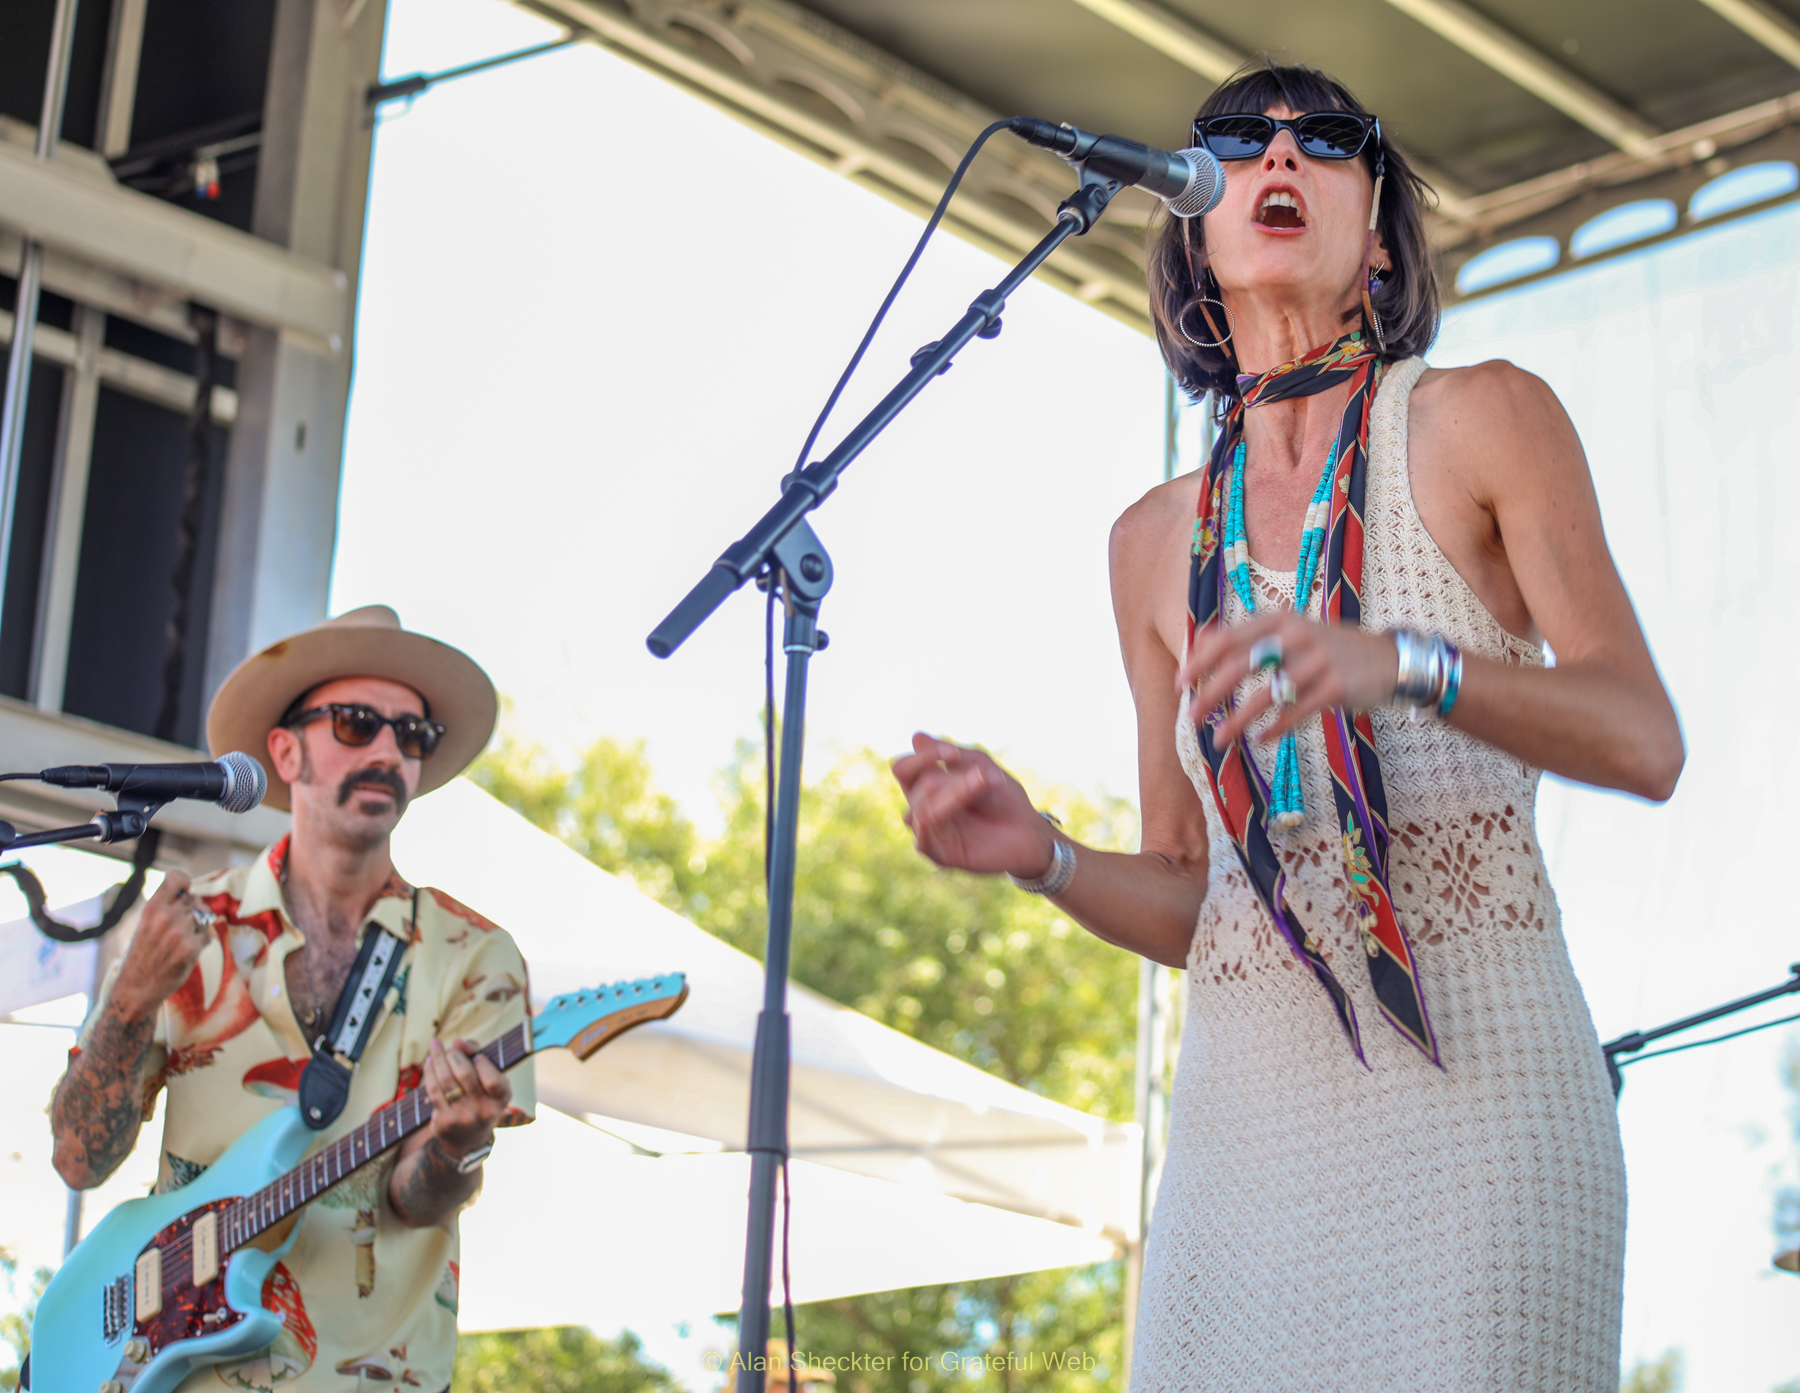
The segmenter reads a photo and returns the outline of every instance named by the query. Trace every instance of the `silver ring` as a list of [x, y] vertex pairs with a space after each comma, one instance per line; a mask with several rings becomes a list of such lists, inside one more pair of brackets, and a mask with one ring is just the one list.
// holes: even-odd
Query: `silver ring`
[[1269, 635], [1253, 642], [1248, 651], [1249, 674], [1254, 675], [1268, 668], [1279, 668], [1283, 661], [1283, 645], [1279, 635]]
[[1283, 668], [1277, 668], [1272, 674], [1270, 680], [1270, 689], [1273, 702], [1276, 707], [1284, 710], [1293, 708], [1297, 703], [1297, 686]]
[[191, 916], [197, 929], [203, 931], [210, 930], [219, 917], [216, 913], [202, 905], [197, 905], [189, 910]]

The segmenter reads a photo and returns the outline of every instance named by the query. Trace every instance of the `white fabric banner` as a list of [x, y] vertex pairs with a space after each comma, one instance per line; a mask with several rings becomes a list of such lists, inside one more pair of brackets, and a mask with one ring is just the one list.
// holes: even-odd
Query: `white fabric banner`
[[[28, 917], [0, 925], [0, 1015], [66, 996], [89, 993], [92, 989], [96, 943], [60, 944], [41, 933]], [[84, 928], [98, 923], [103, 914], [102, 897], [95, 896], [74, 904], [49, 910], [56, 919]]]

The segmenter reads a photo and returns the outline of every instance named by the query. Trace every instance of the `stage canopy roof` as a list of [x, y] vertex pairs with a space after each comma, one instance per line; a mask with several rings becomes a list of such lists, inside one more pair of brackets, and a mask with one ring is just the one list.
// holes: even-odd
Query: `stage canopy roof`
[[[1263, 0], [804, 0], [516, 0], [528, 8], [647, 66], [866, 186], [917, 209], [929, 208], [971, 137], [994, 115], [1032, 114], [1172, 148], [1186, 145], [1185, 122], [1212, 86], [1255, 54], [1318, 65], [1349, 83], [1421, 166], [1441, 196], [1433, 228], [1448, 291], [1470, 295], [1666, 238], [1795, 194], [1800, 141], [1791, 124], [1800, 106], [1800, 3], [1792, 0]], [[956, 231], [1011, 258], [1041, 236], [1072, 184], [1060, 162], [999, 138], [977, 165], [949, 220]], [[1141, 243], [1152, 200], [1123, 196], [1097, 230], [1060, 251], [1044, 274], [1097, 308], [1145, 328]]]

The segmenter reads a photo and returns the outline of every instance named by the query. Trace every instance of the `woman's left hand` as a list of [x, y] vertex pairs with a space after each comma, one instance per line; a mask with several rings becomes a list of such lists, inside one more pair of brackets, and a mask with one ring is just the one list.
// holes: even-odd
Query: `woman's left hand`
[[[1250, 650], [1261, 639], [1279, 641], [1282, 667], [1295, 689], [1295, 703], [1260, 735], [1261, 742], [1275, 739], [1326, 708], [1342, 706], [1356, 711], [1385, 704], [1393, 695], [1398, 675], [1398, 652], [1391, 634], [1371, 634], [1285, 612], [1254, 617], [1244, 624], [1217, 628], [1195, 641], [1178, 673], [1178, 691], [1199, 687], [1188, 705], [1189, 718], [1197, 720], [1220, 706], [1251, 671]], [[1213, 732], [1215, 747], [1225, 748], [1274, 703], [1270, 684], [1265, 682]]]

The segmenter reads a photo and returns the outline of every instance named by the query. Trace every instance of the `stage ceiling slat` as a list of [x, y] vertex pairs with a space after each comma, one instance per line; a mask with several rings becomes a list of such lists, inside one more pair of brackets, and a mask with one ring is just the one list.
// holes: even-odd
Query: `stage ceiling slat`
[[[1570, 235], [1608, 207], [1643, 198], [1670, 198], [1682, 216], [1664, 238], [1691, 230], [1686, 199], [1729, 169], [1760, 160], [1800, 160], [1800, 0], [1275, 0], [1250, 7], [1231, 0], [519, 0], [647, 66], [908, 207], [928, 207], [962, 147], [994, 114], [1034, 114], [1169, 147], [1185, 144], [1185, 120], [1223, 73], [1259, 52], [1324, 67], [1357, 91], [1440, 189], [1433, 233], [1448, 286], [1471, 256], [1516, 236], [1549, 235], [1563, 248], [1557, 270], [1570, 265]], [[1016, 254], [1042, 234], [1070, 178], [1055, 161], [998, 143], [977, 165], [953, 228], [1001, 253]], [[1095, 306], [1143, 328], [1142, 238], [1150, 201], [1122, 198], [1099, 229], [1053, 258], [1050, 278]]]

